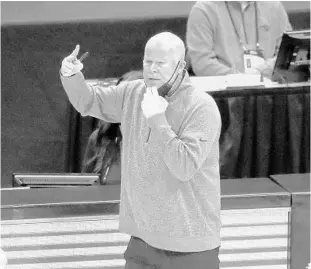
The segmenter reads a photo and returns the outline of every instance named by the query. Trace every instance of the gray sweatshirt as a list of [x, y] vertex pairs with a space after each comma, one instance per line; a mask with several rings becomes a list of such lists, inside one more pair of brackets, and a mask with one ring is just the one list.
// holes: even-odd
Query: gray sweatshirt
[[219, 164], [219, 139], [221, 128], [221, 117], [216, 103], [207, 93], [194, 89], [186, 72], [179, 88], [171, 90], [166, 98], [169, 104], [165, 113], [167, 124], [154, 124], [150, 126], [142, 112], [141, 104], [146, 88], [143, 80], [135, 80], [106, 88], [88, 85], [81, 72], [71, 77], [67, 78], [61, 76], [62, 83], [71, 103], [82, 116], [88, 115], [110, 122], [120, 122], [123, 137], [121, 159], [121, 174], [120, 231], [141, 238], [151, 246], [161, 249], [183, 252], [196, 252], [215, 248], [220, 245], [220, 187]]

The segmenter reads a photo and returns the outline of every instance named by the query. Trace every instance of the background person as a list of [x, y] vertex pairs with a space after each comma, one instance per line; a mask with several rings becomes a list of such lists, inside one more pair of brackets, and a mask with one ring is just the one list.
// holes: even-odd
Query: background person
[[[209, 76], [224, 75], [238, 73], [262, 73], [266, 76], [270, 76], [274, 65], [278, 48], [284, 31], [292, 30], [286, 11], [281, 2], [277, 1], [200, 1], [195, 3], [190, 12], [187, 23], [186, 40], [190, 64], [196, 76]], [[258, 56], [252, 58], [253, 62], [251, 68], [245, 68], [245, 58], [250, 55]]]
[[[266, 77], [270, 77], [272, 73], [281, 39], [284, 31], [288, 31], [292, 29], [286, 12], [281, 2], [277, 1], [266, 2], [264, 1], [200, 1], [195, 3], [190, 12], [187, 23], [186, 41], [187, 43], [187, 55], [192, 71], [198, 76], [212, 76], [233, 74], [238, 73], [261, 74]], [[227, 115], [223, 115], [223, 128], [220, 143], [220, 160], [221, 178], [230, 178], [236, 174], [237, 164], [243, 137], [243, 118], [240, 114], [244, 105], [243, 97], [227, 98], [228, 105]]]
[[120, 124], [112, 123], [108, 123], [100, 120], [98, 123], [98, 127], [92, 132], [88, 140], [82, 168], [82, 173], [98, 173], [100, 176], [100, 184], [106, 184], [107, 180], [108, 174], [113, 165], [119, 164], [120, 160], [120, 153], [122, 137], [120, 130]]
[[[112, 179], [114, 179], [112, 183], [119, 182], [120, 176], [119, 176], [121, 148], [122, 136], [119, 123], [109, 123], [98, 119], [96, 128], [91, 134], [88, 140], [82, 165], [82, 173], [98, 173], [100, 176], [100, 184], [106, 184], [108, 179], [108, 175], [113, 175]], [[138, 70], [133, 70], [126, 73], [117, 81], [116, 85], [120, 84], [121, 82], [130, 81], [143, 78], [142, 71]]]

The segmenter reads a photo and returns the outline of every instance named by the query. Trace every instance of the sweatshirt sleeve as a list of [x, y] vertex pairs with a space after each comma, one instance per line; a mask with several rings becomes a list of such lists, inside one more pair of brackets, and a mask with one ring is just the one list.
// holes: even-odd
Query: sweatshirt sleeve
[[77, 111], [83, 116], [90, 116], [101, 119], [108, 122], [119, 123], [121, 119], [126, 83], [122, 83], [116, 86], [103, 87], [99, 85], [91, 85], [86, 82], [82, 73], [80, 72], [70, 77], [65, 77], [60, 75], [62, 84], [65, 91], [68, 97], [70, 102]]
[[235, 73], [235, 70], [225, 65], [218, 61], [216, 54], [213, 48], [214, 45], [213, 28], [208, 15], [204, 13], [201, 9], [194, 5], [189, 15], [187, 23], [186, 40], [188, 52], [191, 63], [192, 68], [194, 72], [197, 76], [204, 76], [225, 75]]
[[219, 139], [221, 127], [221, 119], [219, 111], [216, 104], [202, 104], [195, 108], [193, 112], [188, 114], [185, 123], [183, 130], [180, 135], [175, 134], [168, 123], [164, 114], [157, 115], [150, 119], [152, 128], [157, 132], [158, 138], [164, 143], [158, 143], [163, 147], [164, 155], [164, 161], [173, 175], [181, 181], [189, 181], [201, 167], [203, 163], [211, 152], [212, 149]]
[[293, 29], [288, 17], [288, 15], [282, 3], [281, 2], [277, 2], [276, 5], [277, 5], [275, 13], [277, 15], [275, 16], [276, 22], [277, 22], [279, 27], [277, 28], [276, 37], [276, 43], [275, 52], [274, 56], [277, 56], [284, 32], [292, 31]]

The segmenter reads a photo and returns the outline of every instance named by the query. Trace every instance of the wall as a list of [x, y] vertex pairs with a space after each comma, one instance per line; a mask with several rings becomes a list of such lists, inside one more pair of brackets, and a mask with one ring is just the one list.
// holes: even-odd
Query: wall
[[84, 1], [79, 2], [75, 1], [70, 2], [66, 1], [55, 2], [40, 1], [38, 2], [2, 2], [2, 7], [3, 11], [2, 16], [2, 24], [17, 24], [51, 22], [59, 22], [83, 20], [120, 19], [140, 19], [160, 17], [181, 16], [187, 16], [194, 2], [190, 1], [118, 1], [114, 2], [110, 1], [92, 1], [88, 2]]
[[[30, 24], [54, 22], [59, 22], [87, 20], [135, 19], [156, 18], [162, 18], [174, 16], [187, 16], [194, 1], [92, 1], [88, 2], [84, 1], [22, 1], [8, 1], [6, 2], [1, 2], [1, 21], [2, 25], [15, 24]], [[282, 1], [287, 11], [293, 11], [310, 10], [310, 1]]]

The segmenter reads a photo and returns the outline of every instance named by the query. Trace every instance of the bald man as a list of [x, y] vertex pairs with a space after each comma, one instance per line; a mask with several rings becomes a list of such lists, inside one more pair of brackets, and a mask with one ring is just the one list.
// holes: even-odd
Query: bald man
[[183, 41], [173, 33], [165, 32], [153, 36], [146, 44], [143, 62], [143, 78], [106, 88], [88, 85], [81, 72], [83, 65], [77, 58], [79, 51], [79, 46], [67, 57], [63, 60], [60, 72], [62, 83], [71, 103], [82, 116], [92, 116], [108, 122], [121, 123], [123, 142], [121, 156], [121, 196], [119, 218], [119, 230], [132, 236], [124, 255], [127, 269], [153, 268], [172, 269], [208, 268], [213, 269], [219, 268], [220, 224], [219, 138], [221, 129], [220, 113], [214, 100], [207, 94], [194, 88], [185, 69], [185, 47]]

